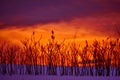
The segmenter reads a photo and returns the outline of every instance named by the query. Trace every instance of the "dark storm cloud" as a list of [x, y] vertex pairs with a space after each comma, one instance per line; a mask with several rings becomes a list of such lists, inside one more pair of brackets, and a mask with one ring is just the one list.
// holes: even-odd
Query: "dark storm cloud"
[[81, 18], [95, 15], [97, 16], [110, 13], [120, 13], [120, 1], [118, 0], [0, 0], [0, 27], [11, 25], [27, 25], [39, 23], [54, 22], [64, 20], [70, 20], [74, 18]]

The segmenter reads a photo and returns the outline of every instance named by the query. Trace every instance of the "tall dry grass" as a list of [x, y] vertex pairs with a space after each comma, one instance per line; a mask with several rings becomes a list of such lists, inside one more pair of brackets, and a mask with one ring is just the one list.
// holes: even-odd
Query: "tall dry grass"
[[[12, 44], [8, 45], [8, 42], [6, 42], [2, 41], [0, 45], [0, 74], [8, 74], [6, 73], [13, 74], [33, 74], [38, 75], [38, 74], [57, 75], [59, 71], [60, 76], [61, 75], [72, 75], [79, 76], [77, 75], [85, 76], [83, 75], [100, 76], [108, 76], [112, 75], [119, 76], [120, 74], [120, 38], [115, 39], [110, 38], [106, 38], [106, 39], [101, 41], [95, 40], [94, 40], [92, 44], [88, 44], [90, 43], [86, 40], [84, 45], [81, 45], [81, 43], [76, 43], [75, 41], [70, 43], [66, 43], [64, 39], [63, 42], [59, 43], [57, 42], [55, 38], [54, 31], [51, 31], [51, 37], [46, 44], [43, 45], [41, 41], [42, 37], [38, 38], [40, 39], [38, 41], [35, 36], [35, 32], [34, 31], [30, 38], [21, 41], [21, 42], [23, 45], [23, 47], [19, 47], [18, 45], [14, 45], [14, 47]], [[20, 65], [25, 65], [25, 70], [23, 66]], [[12, 64], [18, 64], [18, 66], [14, 65]], [[13, 66], [17, 68], [14, 70]]]

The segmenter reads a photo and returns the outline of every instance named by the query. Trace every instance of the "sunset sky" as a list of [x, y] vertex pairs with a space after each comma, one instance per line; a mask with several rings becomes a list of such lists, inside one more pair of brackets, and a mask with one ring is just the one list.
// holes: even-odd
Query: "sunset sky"
[[117, 30], [120, 30], [120, 0], [0, 0], [0, 38], [3, 39], [20, 40], [31, 35], [34, 30], [38, 36], [42, 35], [43, 40], [47, 40], [46, 41], [50, 38], [51, 30], [54, 30], [55, 34], [57, 40], [64, 40], [62, 39], [71, 40], [73, 39], [75, 34], [76, 34], [76, 39], [79, 40], [83, 40], [100, 39], [111, 36], [112, 37], [117, 37]]

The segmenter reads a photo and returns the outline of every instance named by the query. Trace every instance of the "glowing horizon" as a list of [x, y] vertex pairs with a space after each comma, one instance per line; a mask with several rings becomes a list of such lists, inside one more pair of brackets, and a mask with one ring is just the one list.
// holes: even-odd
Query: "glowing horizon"
[[[112, 29], [116, 28], [114, 26], [114, 24], [112, 27], [108, 27], [111, 29], [111, 31], [108, 31], [104, 30], [104, 26], [103, 29], [99, 30], [101, 28], [95, 25], [97, 25], [99, 24], [95, 24], [94, 21], [92, 23], [94, 24], [89, 25], [88, 23], [88, 25], [84, 23], [79, 24], [80, 22], [80, 20], [76, 20], [78, 19], [74, 20], [69, 22], [63, 22], [63, 21], [58, 23], [54, 23], [42, 24], [43, 25], [39, 24], [38, 24], [30, 26], [20, 26], [22, 27], [13, 26], [9, 28], [9, 27], [2, 29], [0, 29], [1, 34], [0, 37], [6, 39], [21, 40], [25, 38], [27, 38], [31, 36], [33, 31], [34, 32], [38, 35], [38, 37], [42, 36], [42, 38], [45, 42], [49, 40], [47, 39], [50, 39], [52, 29], [55, 33], [55, 37], [57, 41], [61, 40], [65, 40], [64, 39], [69, 41], [70, 40], [72, 41], [74, 38], [75, 36], [75, 39], [79, 41], [84, 40], [104, 39], [104, 38], [112, 36], [110, 37], [117, 37], [116, 34], [118, 34], [114, 31], [112, 31]], [[90, 29], [90, 26], [95, 26], [97, 27], [91, 27]], [[100, 26], [102, 26], [102, 25], [98, 25]], [[102, 30], [104, 31], [101, 31]]]
[[65, 40], [69, 41], [73, 41], [75, 36], [77, 42], [78, 41], [82, 41], [86, 40], [103, 39], [107, 37], [111, 37], [113, 38], [118, 37], [117, 30], [119, 30], [120, 32], [120, 9], [119, 11], [120, 6], [119, 5], [120, 1], [118, 0], [110, 0], [112, 1], [106, 0], [107, 1], [99, 0], [95, 1], [95, 0], [69, 0], [63, 1], [65, 0], [59, 0], [56, 2], [55, 0], [47, 1], [35, 0], [37, 1], [23, 1], [25, 0], [16, 1], [12, 0], [10, 3], [8, 0], [5, 0], [0, 2], [0, 4], [3, 9], [0, 10], [2, 11], [0, 14], [0, 38], [13, 40], [18, 41], [30, 36], [32, 36], [31, 35], [33, 31], [37, 34], [35, 35], [41, 36], [42, 34], [42, 38], [43, 42], [47, 42], [51, 35], [51, 30], [54, 30], [56, 39], [57, 41], [61, 41], [65, 39]]

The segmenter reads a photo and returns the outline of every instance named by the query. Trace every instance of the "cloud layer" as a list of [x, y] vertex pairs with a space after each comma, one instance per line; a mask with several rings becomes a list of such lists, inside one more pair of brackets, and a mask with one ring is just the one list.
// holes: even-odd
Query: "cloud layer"
[[31, 35], [32, 31], [36, 31], [39, 34], [43, 35], [43, 38], [44, 40], [50, 38], [50, 34], [51, 30], [54, 30], [56, 34], [56, 38], [60, 40], [63, 40], [64, 38], [69, 40], [73, 39], [74, 35], [77, 34], [77, 39], [89, 39], [102, 38], [110, 36], [115, 37], [117, 36], [116, 28], [119, 29], [120, 29], [120, 0], [9, 0], [0, 0], [0, 37], [3, 38], [15, 39], [19, 40], [27, 36]]
[[114, 13], [120, 14], [120, 1], [118, 0], [10, 0], [12, 1], [6, 0], [1, 0], [0, 3], [0, 12], [1, 10], [0, 17], [0, 22], [3, 23], [2, 26], [13, 25], [30, 25], [38, 23], [59, 22], [58, 21], [64, 20], [65, 21], [72, 20], [74, 18], [80, 18], [87, 17], [95, 15], [97, 16], [105, 14]]

